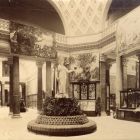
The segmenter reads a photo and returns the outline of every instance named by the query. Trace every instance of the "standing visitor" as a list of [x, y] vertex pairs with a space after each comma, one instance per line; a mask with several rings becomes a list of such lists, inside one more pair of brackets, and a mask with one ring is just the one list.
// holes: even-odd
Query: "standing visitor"
[[96, 101], [95, 108], [95, 110], [96, 116], [101, 116], [101, 98], [99, 96]]

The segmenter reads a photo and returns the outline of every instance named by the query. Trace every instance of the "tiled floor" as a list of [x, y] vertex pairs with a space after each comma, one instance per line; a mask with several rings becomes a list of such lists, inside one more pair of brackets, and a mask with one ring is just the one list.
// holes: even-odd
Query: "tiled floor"
[[[105, 116], [101, 117], [95, 117], [89, 118], [93, 120], [97, 123], [97, 131], [91, 134], [79, 136], [68, 137], [67, 136], [67, 140], [71, 139], [69, 140], [140, 140], [140, 123], [135, 122], [123, 121], [111, 118], [113, 117], [111, 116]], [[8, 115], [9, 113], [9, 109], [6, 107], [0, 107], [0, 140], [65, 140], [66, 138], [64, 137], [56, 137], [50, 136], [38, 135], [27, 131], [27, 123], [31, 120], [36, 118], [37, 116], [38, 115], [36, 110], [34, 109], [29, 109], [27, 113], [21, 113], [21, 115], [22, 117], [18, 119], [13, 119]]]

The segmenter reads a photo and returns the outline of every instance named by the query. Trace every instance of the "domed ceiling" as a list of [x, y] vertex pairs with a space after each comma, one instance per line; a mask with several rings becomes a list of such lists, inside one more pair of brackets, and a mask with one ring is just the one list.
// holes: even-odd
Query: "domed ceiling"
[[[100, 32], [104, 28], [104, 24], [107, 16], [109, 8], [111, 13], [115, 8], [121, 8], [117, 5], [121, 5], [122, 1], [126, 1], [122, 3], [127, 6], [125, 6], [125, 8], [133, 3], [138, 3], [137, 5], [140, 3], [139, 0], [1, 0], [0, 3], [0, 18], [2, 18], [16, 21], [22, 23], [28, 24], [41, 27], [41, 28], [50, 30], [58, 33], [67, 35], [68, 36], [79, 36], [83, 35], [96, 34]], [[130, 1], [132, 2], [127, 2]], [[111, 4], [111, 9], [110, 7]]]

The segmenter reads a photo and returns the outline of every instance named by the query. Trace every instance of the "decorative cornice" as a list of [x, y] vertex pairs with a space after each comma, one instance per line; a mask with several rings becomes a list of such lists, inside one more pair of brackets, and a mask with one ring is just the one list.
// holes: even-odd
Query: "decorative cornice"
[[73, 45], [58, 43], [56, 41], [57, 50], [69, 52], [71, 52], [83, 50], [98, 49], [99, 49], [115, 41], [116, 39], [115, 32], [111, 34], [100, 40], [100, 41], [88, 43], [85, 43]]

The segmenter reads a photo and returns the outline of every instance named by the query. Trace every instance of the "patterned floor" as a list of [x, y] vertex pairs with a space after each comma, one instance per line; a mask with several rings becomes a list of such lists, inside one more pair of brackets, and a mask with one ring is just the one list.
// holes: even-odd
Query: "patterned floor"
[[[67, 137], [67, 139], [67, 140], [71, 139], [69, 140], [140, 140], [140, 123], [127, 121], [123, 121], [111, 118], [113, 117], [111, 116], [105, 116], [101, 117], [95, 117], [89, 118], [93, 120], [97, 123], [97, 131], [91, 134], [80, 136]], [[27, 123], [31, 120], [36, 118], [37, 116], [38, 115], [36, 110], [34, 109], [29, 109], [27, 113], [21, 113], [21, 118], [17, 119], [13, 119], [8, 115], [9, 113], [9, 109], [6, 107], [0, 107], [0, 140], [65, 140], [66, 138], [64, 137], [54, 137], [50, 136], [38, 135], [27, 131]]]

